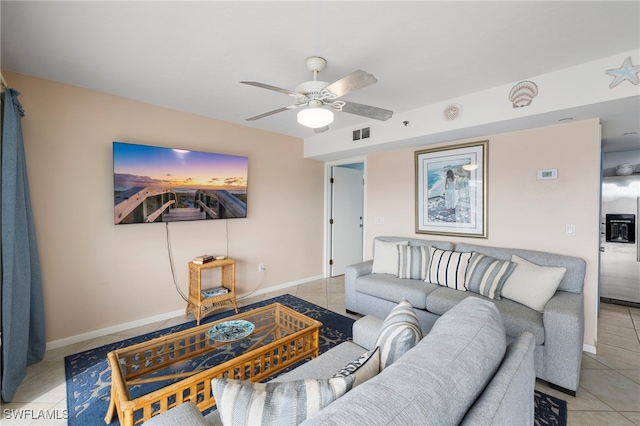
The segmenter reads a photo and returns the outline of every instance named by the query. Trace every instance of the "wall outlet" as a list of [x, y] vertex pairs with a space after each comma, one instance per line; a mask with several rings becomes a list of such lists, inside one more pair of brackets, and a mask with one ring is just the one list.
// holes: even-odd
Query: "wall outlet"
[[258, 266], [258, 272], [262, 272], [265, 271], [265, 267], [264, 263], [259, 263]]

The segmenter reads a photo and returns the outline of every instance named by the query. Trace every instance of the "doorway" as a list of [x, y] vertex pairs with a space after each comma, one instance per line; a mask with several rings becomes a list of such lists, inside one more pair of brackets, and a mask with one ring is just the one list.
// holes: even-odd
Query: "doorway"
[[364, 224], [364, 162], [349, 162], [351, 163], [331, 165], [329, 169], [329, 226], [328, 230], [329, 262], [329, 276], [333, 277], [343, 275], [347, 265], [361, 262], [363, 258]]

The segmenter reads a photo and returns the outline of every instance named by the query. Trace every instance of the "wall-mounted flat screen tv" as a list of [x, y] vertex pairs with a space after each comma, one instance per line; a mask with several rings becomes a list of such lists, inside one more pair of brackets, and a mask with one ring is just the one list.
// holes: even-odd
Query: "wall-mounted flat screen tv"
[[247, 193], [248, 157], [134, 144], [121, 142], [113, 142], [113, 167], [115, 224], [124, 224], [238, 218], [245, 218], [247, 214]]

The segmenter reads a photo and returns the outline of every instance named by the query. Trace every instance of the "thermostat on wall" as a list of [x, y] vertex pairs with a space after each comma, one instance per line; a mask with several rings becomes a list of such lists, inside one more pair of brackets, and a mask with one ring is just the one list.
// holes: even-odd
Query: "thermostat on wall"
[[537, 170], [537, 179], [540, 180], [557, 179], [557, 169], [540, 169], [542, 170]]

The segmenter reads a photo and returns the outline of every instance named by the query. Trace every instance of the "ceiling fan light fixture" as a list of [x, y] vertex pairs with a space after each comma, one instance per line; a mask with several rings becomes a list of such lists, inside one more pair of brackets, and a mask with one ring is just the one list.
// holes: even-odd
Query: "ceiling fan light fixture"
[[334, 115], [332, 111], [319, 107], [311, 107], [300, 110], [297, 115], [297, 120], [300, 124], [310, 128], [319, 128], [324, 127], [328, 125], [334, 121]]

